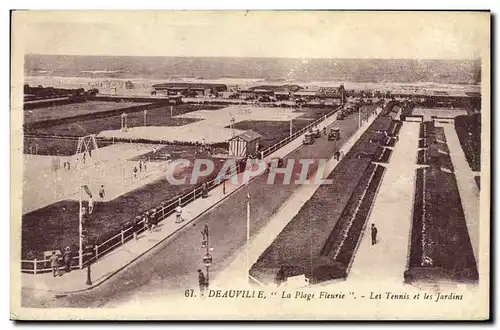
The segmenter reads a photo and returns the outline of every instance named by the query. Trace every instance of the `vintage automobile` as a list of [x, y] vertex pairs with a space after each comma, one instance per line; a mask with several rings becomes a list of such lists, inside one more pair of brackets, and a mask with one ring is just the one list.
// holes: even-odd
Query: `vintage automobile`
[[346, 111], [344, 110], [340, 110], [339, 114], [337, 116], [337, 120], [343, 120], [346, 116]]
[[314, 142], [314, 138], [312, 133], [307, 133], [304, 135], [303, 144], [306, 145], [313, 144]]
[[328, 140], [335, 140], [335, 141], [340, 139], [340, 129], [338, 128], [332, 128], [329, 133], [328, 136]]
[[320, 138], [321, 136], [321, 131], [317, 128], [315, 128], [312, 132], [313, 138]]

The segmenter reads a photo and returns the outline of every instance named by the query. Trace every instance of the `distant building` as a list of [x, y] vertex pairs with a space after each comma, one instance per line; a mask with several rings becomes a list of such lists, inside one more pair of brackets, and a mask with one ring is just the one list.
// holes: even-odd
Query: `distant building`
[[156, 84], [152, 86], [155, 91], [163, 93], [169, 95], [176, 95], [193, 96], [191, 97], [200, 96], [209, 96], [209, 95], [227, 91], [228, 89], [227, 85], [223, 84], [197, 83], [187, 83], [181, 82], [179, 83], [166, 83]]

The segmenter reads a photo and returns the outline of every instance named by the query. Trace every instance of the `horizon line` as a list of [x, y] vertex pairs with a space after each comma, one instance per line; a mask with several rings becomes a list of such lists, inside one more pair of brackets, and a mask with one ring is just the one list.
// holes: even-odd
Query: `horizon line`
[[352, 57], [348, 58], [338, 57], [277, 57], [261, 56], [263, 57], [255, 56], [215, 56], [193, 55], [110, 55], [88, 54], [60, 54], [38, 53], [27, 53], [23, 56], [69, 56], [82, 57], [86, 56], [103, 57], [137, 57], [180, 58], [234, 58], [257, 59], [292, 59], [297, 60], [297, 59], [320, 60], [328, 59], [333, 60], [395, 60], [428, 61], [477, 61], [481, 62], [481, 58], [407, 58], [373, 57]]

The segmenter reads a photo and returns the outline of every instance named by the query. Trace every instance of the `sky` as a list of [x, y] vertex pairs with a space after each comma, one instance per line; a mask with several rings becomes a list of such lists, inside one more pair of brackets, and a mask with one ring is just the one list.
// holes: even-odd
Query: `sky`
[[269, 11], [218, 11], [192, 12], [182, 11], [144, 12], [122, 11], [26, 12], [18, 11], [13, 14], [13, 40], [25, 53], [69, 55], [181, 56], [276, 57], [305, 58], [396, 58], [441, 59], [477, 59], [489, 52], [489, 13], [407, 12], [335, 12], [319, 11], [315, 12]]

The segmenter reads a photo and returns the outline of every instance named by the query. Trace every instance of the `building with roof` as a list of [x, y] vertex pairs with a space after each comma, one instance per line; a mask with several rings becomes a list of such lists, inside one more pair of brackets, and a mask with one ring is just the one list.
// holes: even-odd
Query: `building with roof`
[[261, 135], [254, 131], [249, 130], [231, 138], [228, 142], [229, 148], [228, 152], [230, 157], [241, 158], [245, 158], [257, 154], [260, 144], [260, 139]]
[[178, 83], [166, 83], [156, 84], [152, 86], [156, 92], [160, 92], [172, 95], [207, 96], [212, 94], [216, 94], [220, 92], [224, 92], [228, 90], [227, 85], [223, 84], [201, 83], [196, 83], [180, 82]]

